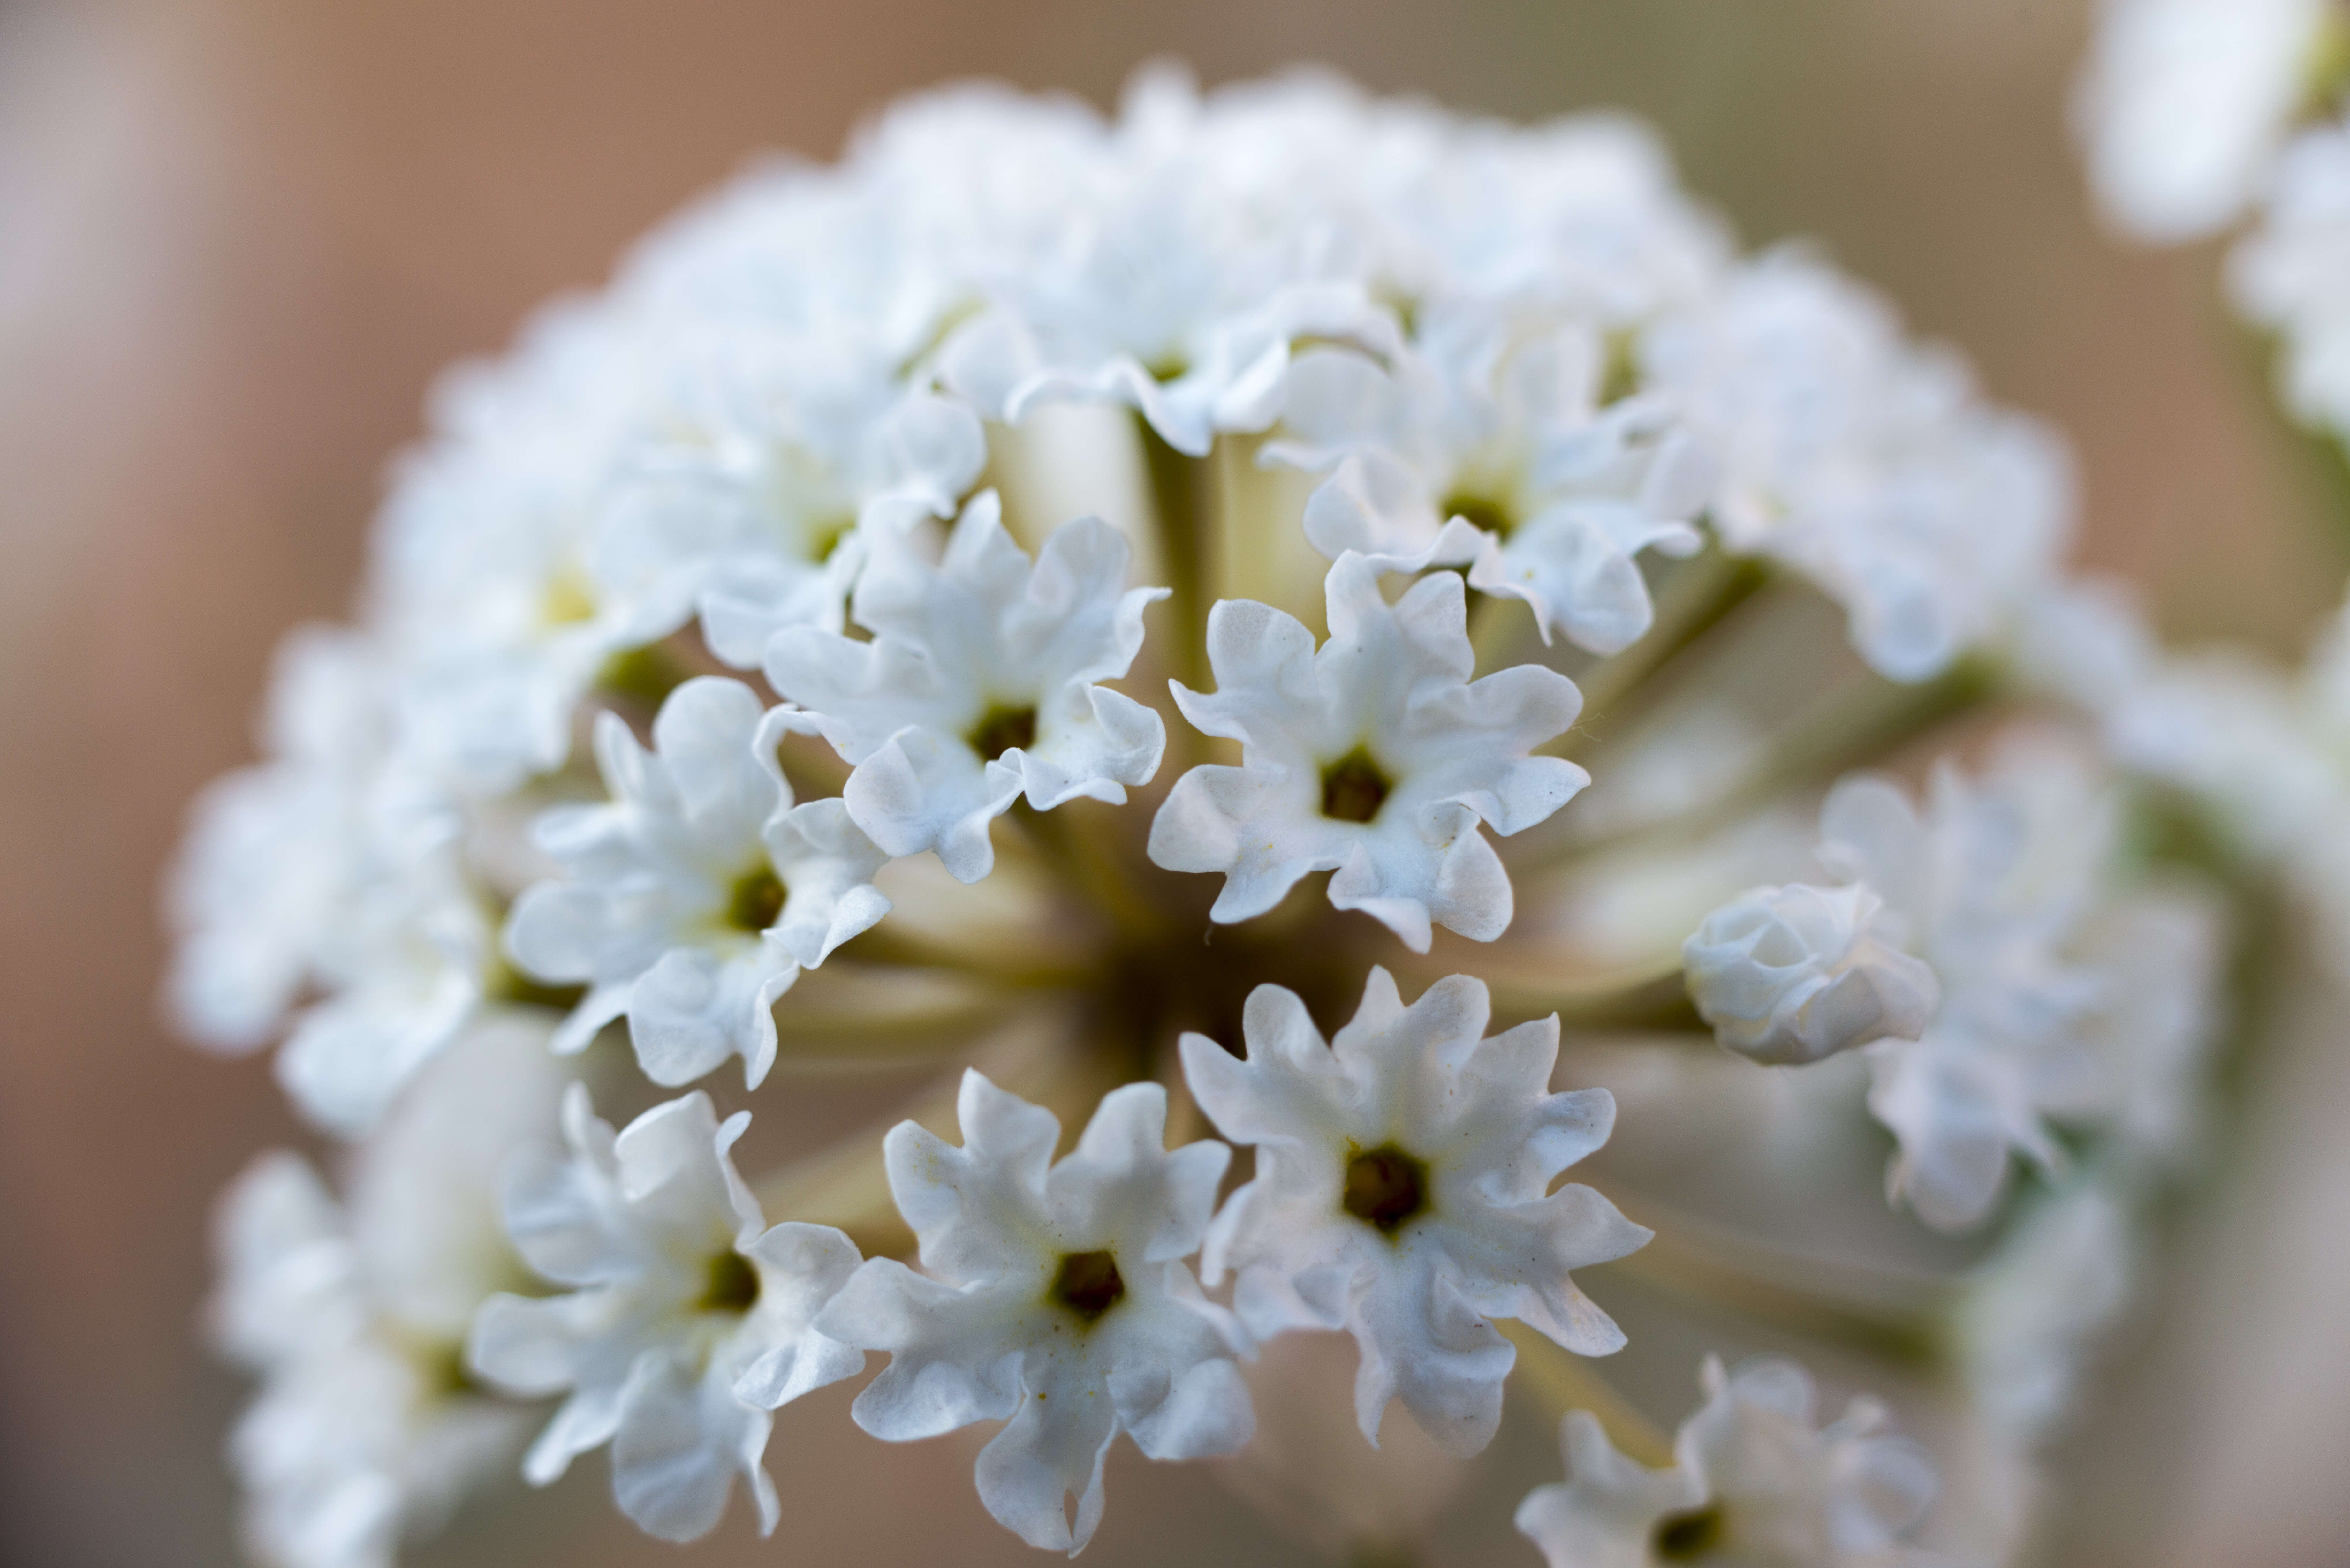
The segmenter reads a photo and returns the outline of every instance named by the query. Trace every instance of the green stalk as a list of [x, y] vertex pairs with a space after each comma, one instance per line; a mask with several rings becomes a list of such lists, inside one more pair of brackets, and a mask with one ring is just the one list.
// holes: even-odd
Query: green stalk
[[1203, 634], [1207, 607], [1204, 597], [1211, 565], [1213, 481], [1207, 462], [1176, 451], [1139, 414], [1136, 418], [1159, 528], [1162, 566], [1170, 590], [1167, 622], [1175, 631], [1170, 661], [1176, 676], [1195, 690], [1206, 690], [1210, 680]]
[[1637, 1408], [1586, 1359], [1564, 1349], [1535, 1330], [1512, 1319], [1493, 1324], [1518, 1350], [1517, 1370], [1526, 1386], [1556, 1420], [1575, 1408], [1586, 1410], [1597, 1417], [1617, 1449], [1649, 1468], [1668, 1468], [1675, 1462], [1671, 1438]]
[[1128, 876], [1124, 860], [1084, 823], [1072, 820], [1069, 813], [1081, 807], [1076, 801], [1051, 812], [1037, 812], [1022, 801], [1014, 805], [1013, 815], [1036, 851], [1055, 863], [1125, 939], [1147, 941], [1157, 938], [1164, 927], [1161, 913]]
[[1575, 727], [1541, 750], [1544, 753], [1580, 762], [1599, 740], [1594, 720], [1620, 720], [1625, 704], [1648, 681], [1704, 638], [1771, 581], [1770, 566], [1757, 558], [1731, 556], [1717, 543], [1684, 564], [1669, 579], [1657, 597], [1655, 619], [1648, 632], [1627, 649], [1594, 665], [1578, 679], [1585, 704]]

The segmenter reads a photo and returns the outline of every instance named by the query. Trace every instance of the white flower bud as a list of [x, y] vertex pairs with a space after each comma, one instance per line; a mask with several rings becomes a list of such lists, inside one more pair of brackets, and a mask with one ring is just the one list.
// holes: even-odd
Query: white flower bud
[[1687, 988], [1694, 1003], [1724, 1047], [1769, 1064], [1808, 1063], [1887, 1037], [1914, 1039], [1922, 1032], [1940, 1002], [1939, 985], [1931, 967], [1898, 946], [1898, 922], [1874, 890], [1856, 883], [1829, 889], [1802, 883], [1752, 889], [1711, 912], [1683, 945]]

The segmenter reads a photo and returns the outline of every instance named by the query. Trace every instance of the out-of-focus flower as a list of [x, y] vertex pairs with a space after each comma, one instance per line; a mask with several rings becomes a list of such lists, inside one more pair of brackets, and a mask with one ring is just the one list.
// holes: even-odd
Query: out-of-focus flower
[[2303, 133], [2283, 150], [2267, 186], [2268, 200], [2257, 228], [2244, 237], [2230, 256], [2231, 290], [2243, 313], [2277, 334], [2280, 341], [2279, 384], [2287, 404], [2297, 417], [2342, 439], [2350, 439], [2350, 125], [2337, 122]]
[[2230, 224], [2257, 195], [2293, 114], [2303, 99], [2327, 26], [2339, 24], [2327, 0], [2104, 0], [2098, 8], [2093, 53], [2075, 91], [2073, 119], [2087, 154], [2092, 185], [2108, 219], [2136, 238], [2174, 244], [2208, 235]]
[[1679, 1428], [1674, 1469], [1652, 1471], [1617, 1452], [1598, 1420], [1586, 1410], [1569, 1413], [1561, 1432], [1569, 1480], [1535, 1489], [1517, 1510], [1517, 1527], [1542, 1550], [1551, 1568], [1643, 1568], [1682, 1562], [1738, 1563], [1742, 1568], [1921, 1568], [1932, 1559], [1901, 1542], [1933, 1498], [1933, 1466], [1913, 1443], [1880, 1434], [1886, 1412], [1875, 1400], [1856, 1398], [1840, 1421], [1814, 1428], [1814, 1385], [1801, 1366], [1781, 1358], [1756, 1358], [1726, 1374], [1720, 1360], [1709, 1357], [1701, 1373], [1708, 1403]]
[[[2116, 1122], [2146, 1144], [2176, 1143], [2189, 1135], [2177, 1098], [2210, 1036], [2219, 950], [2208, 908], [2124, 884], [2118, 877], [2112, 786], [2075, 751], [2016, 736], [1980, 778], [1939, 767], [1922, 810], [1895, 781], [1864, 774], [1841, 780], [1822, 807], [1820, 861], [1843, 887], [1796, 885], [1746, 896], [1714, 912], [1685, 947], [1690, 995], [1730, 1049], [1760, 1040], [1771, 1060], [1815, 1061], [1813, 1042], [1867, 1046], [1872, 1079], [1868, 1107], [1898, 1140], [1888, 1189], [1937, 1229], [1972, 1228], [1989, 1216], [2016, 1154], [2052, 1172], [2065, 1160], [2052, 1123]], [[1850, 1012], [1816, 1007], [1840, 984], [1851, 988]], [[1897, 1001], [1902, 1029], [1881, 1026]]]
[[1965, 1372], [1989, 1419], [2031, 1444], [2049, 1434], [2073, 1407], [2085, 1352], [2125, 1307], [2140, 1261], [2126, 1199], [2108, 1183], [2085, 1179], [2034, 1207], [1981, 1272], [1960, 1324], [1959, 1338]]
[[1965, 649], [1997, 637], [2052, 576], [2069, 528], [2072, 476], [2064, 449], [2035, 421], [1984, 406], [1955, 356], [1907, 343], [1891, 311], [1870, 292], [1800, 251], [1777, 250], [1736, 268], [1715, 296], [1662, 319], [1640, 342], [1643, 372], [1710, 454], [1720, 477], [1706, 514], [1729, 549], [1774, 559], [1806, 575], [1847, 609], [1852, 643], [1875, 669], [1898, 680], [1917, 681], [1942, 672]]
[[546, 1051], [545, 1029], [504, 1018], [477, 1024], [418, 1079], [401, 1106], [358, 1155], [346, 1200], [338, 1204], [308, 1162], [285, 1150], [261, 1155], [221, 1198], [214, 1233], [220, 1277], [210, 1314], [221, 1348], [262, 1377], [262, 1389], [232, 1434], [229, 1459], [245, 1490], [244, 1537], [256, 1558], [288, 1568], [390, 1568], [403, 1541], [431, 1534], [520, 1449], [532, 1419], [529, 1410], [494, 1399], [466, 1377], [462, 1351], [467, 1323], [478, 1303], [525, 1273], [496, 1226], [495, 1172], [513, 1148], [551, 1130], [560, 1078]]
[[1856, 884], [1831, 889], [1794, 884], [1752, 890], [1711, 914], [1682, 948], [1690, 998], [1724, 1046], [1765, 1063], [1804, 1063], [1888, 1037], [1916, 1039], [1939, 1004], [1939, 985], [1928, 964], [1901, 950], [1903, 926], [1871, 888]]

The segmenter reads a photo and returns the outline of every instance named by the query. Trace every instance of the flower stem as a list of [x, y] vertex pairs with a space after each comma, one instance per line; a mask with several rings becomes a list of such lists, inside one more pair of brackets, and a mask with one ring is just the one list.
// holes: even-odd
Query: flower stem
[[1058, 866], [1072, 882], [1125, 938], [1149, 940], [1158, 936], [1162, 927], [1161, 915], [1128, 878], [1122, 858], [1084, 824], [1070, 817], [1076, 802], [1049, 812], [1036, 812], [1023, 800], [1014, 805], [1013, 815], [1037, 851]]
[[1804, 1337], [1856, 1347], [1929, 1371], [1945, 1364], [1950, 1352], [1946, 1324], [1961, 1287], [1954, 1281], [1812, 1255], [1669, 1210], [1660, 1214], [1654, 1201], [1638, 1201], [1641, 1215], [1655, 1223], [1656, 1239], [1615, 1264], [1626, 1277], [1711, 1309], [1726, 1307]]
[[[1688, 999], [1679, 962], [1576, 974], [1565, 963], [1537, 961], [1541, 955], [1518, 953], [1515, 966], [1502, 955], [1480, 968], [1497, 1014], [1539, 1016], [1555, 1012], [1570, 1027], [1619, 1029], [1659, 1033], [1696, 1033], [1709, 1045], [1712, 1039]], [[1451, 962], [1432, 962], [1416, 955], [1395, 965], [1423, 983], [1430, 983], [1453, 969]]]
[[1762, 588], [1772, 579], [1768, 565], [1756, 558], [1731, 556], [1716, 542], [1674, 571], [1657, 597], [1655, 618], [1648, 632], [1627, 649], [1594, 665], [1578, 679], [1585, 704], [1575, 727], [1543, 751], [1577, 761], [1599, 740], [1592, 726], [1594, 719], [1622, 717], [1617, 710], [1647, 681], [1701, 639]]
[[1139, 414], [1136, 417], [1159, 530], [1162, 568], [1170, 590], [1168, 619], [1175, 632], [1170, 659], [1177, 678], [1196, 690], [1205, 689], [1209, 680], [1203, 631], [1208, 607], [1204, 600], [1214, 529], [1211, 510], [1216, 497], [1208, 462], [1174, 450]]
[[1851, 768], [1892, 752], [1909, 741], [1990, 701], [2001, 691], [1997, 669], [1988, 659], [1969, 654], [1939, 677], [1919, 685], [1901, 685], [1869, 672], [1821, 695], [1772, 738], [1759, 759], [1708, 798], [1670, 815], [1643, 819], [1618, 831], [1569, 838], [1537, 847], [1518, 863], [1525, 870], [1563, 866], [1587, 855], [1653, 838], [1660, 842], [1688, 843], [1738, 821], [1785, 793], [1825, 782]]
[[1666, 1433], [1638, 1410], [1584, 1358], [1564, 1349], [1537, 1331], [1513, 1320], [1499, 1320], [1494, 1324], [1518, 1350], [1517, 1368], [1526, 1385], [1557, 1419], [1574, 1409], [1586, 1409], [1598, 1418], [1617, 1450], [1650, 1468], [1667, 1468], [1674, 1462], [1672, 1442]]

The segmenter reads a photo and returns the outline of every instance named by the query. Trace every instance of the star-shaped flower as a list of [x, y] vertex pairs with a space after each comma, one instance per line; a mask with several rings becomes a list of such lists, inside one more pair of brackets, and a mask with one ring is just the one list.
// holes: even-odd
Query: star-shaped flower
[[1708, 1358], [1701, 1376], [1709, 1400], [1679, 1431], [1674, 1469], [1654, 1472], [1616, 1452], [1599, 1422], [1586, 1411], [1570, 1412], [1561, 1429], [1569, 1480], [1535, 1489], [1517, 1510], [1516, 1527], [1541, 1549], [1551, 1568], [1659, 1568], [1671, 1563], [1715, 1563], [1740, 1568], [1899, 1568], [1929, 1560], [1899, 1541], [1929, 1502], [1936, 1484], [1932, 1466], [1915, 1444], [1878, 1434], [1886, 1413], [1874, 1400], [1856, 1398], [1844, 1418], [1823, 1429], [1814, 1428], [1814, 1388], [1807, 1373], [1790, 1361], [1759, 1357], [1727, 1374], [1717, 1358]]
[[950, 516], [985, 465], [986, 443], [979, 417], [958, 400], [900, 386], [897, 379], [847, 354], [837, 366], [802, 343], [780, 344], [755, 333], [730, 332], [679, 371], [614, 494], [606, 571], [653, 596], [691, 598], [712, 652], [732, 666], [756, 668], [775, 630], [795, 624], [839, 630], [844, 606], [874, 534], [900, 532], [926, 516]]
[[536, 825], [539, 845], [572, 873], [567, 880], [536, 883], [516, 900], [505, 944], [519, 966], [546, 981], [588, 983], [589, 990], [556, 1036], [557, 1050], [578, 1051], [611, 1019], [625, 1013], [638, 1057], [649, 1076], [668, 1086], [691, 1082], [738, 1054], [754, 1087], [772, 1065], [776, 1038], [772, 1005], [800, 972], [880, 919], [890, 906], [869, 880], [888, 858], [858, 830], [837, 798], [795, 805], [775, 753], [787, 714], [765, 714], [749, 687], [723, 678], [696, 678], [671, 693], [654, 722], [654, 752], [648, 754], [614, 713], [598, 715], [596, 746], [610, 804], [550, 809]]
[[[893, 1360], [856, 1401], [852, 1413], [864, 1430], [889, 1441], [928, 1438], [983, 1420], [1008, 1421], [978, 1458], [977, 1489], [991, 1514], [1035, 1546], [1076, 1553], [1091, 1537], [1104, 1509], [1102, 1468], [1110, 1442], [1122, 1430], [1151, 1459], [1185, 1459], [1234, 1451], [1253, 1433], [1253, 1413], [1233, 1359], [1245, 1339], [1231, 1314], [1205, 1301], [1182, 1258], [1199, 1248], [1231, 1150], [1212, 1140], [1164, 1149], [1165, 1089], [1132, 1084], [1106, 1096], [1072, 1155], [1055, 1165], [1058, 1119], [967, 1070], [957, 1106], [965, 1144], [957, 1149], [910, 1121], [895, 1127], [884, 1144], [892, 1194], [919, 1238], [923, 1274], [890, 1259], [869, 1260], [817, 1319], [818, 1331]], [[1066, 1513], [1066, 1496], [1078, 1498], [1074, 1527]]]
[[1329, 570], [1326, 589], [1331, 637], [1317, 652], [1308, 628], [1289, 615], [1253, 601], [1220, 601], [1209, 616], [1208, 649], [1219, 690], [1202, 694], [1174, 684], [1176, 702], [1197, 729], [1243, 743], [1242, 766], [1197, 766], [1178, 781], [1151, 826], [1149, 858], [1165, 869], [1225, 874], [1211, 919], [1228, 924], [1268, 912], [1309, 872], [1333, 869], [1328, 896], [1335, 907], [1371, 913], [1418, 952], [1429, 950], [1432, 922], [1482, 941], [1501, 936], [1513, 913], [1509, 876], [1477, 826], [1481, 820], [1505, 836], [1543, 821], [1589, 782], [1580, 766], [1530, 753], [1573, 724], [1582, 700], [1572, 680], [1537, 665], [1519, 665], [1474, 681], [1461, 579], [1450, 573], [1423, 577], [1390, 607], [1379, 594], [1376, 566], [1350, 552]]
[[694, 1540], [717, 1525], [736, 1473], [751, 1487], [764, 1534], [779, 1519], [775, 1487], [761, 1464], [775, 1407], [862, 1370], [863, 1355], [812, 1328], [812, 1321], [858, 1265], [857, 1248], [837, 1229], [786, 1221], [769, 1229], [728, 1154], [751, 1118], [741, 1111], [722, 1124], [699, 1091], [653, 1108], [616, 1136], [575, 1085], [563, 1106], [569, 1157], [525, 1154], [509, 1180], [506, 1227], [534, 1270], [574, 1290], [554, 1297], [494, 1296], [480, 1308], [467, 1346], [470, 1366], [494, 1384], [525, 1397], [570, 1395], [524, 1459], [524, 1475], [536, 1486], [556, 1480], [577, 1454], [611, 1441], [615, 1495], [623, 1511], [649, 1532], [673, 1541]]
[[1635, 556], [1646, 547], [1686, 556], [1702, 543], [1692, 524], [1712, 478], [1707, 462], [1655, 398], [1620, 394], [1608, 383], [1613, 363], [1607, 338], [1588, 321], [1528, 330], [1505, 314], [1461, 312], [1428, 324], [1418, 356], [1389, 375], [1367, 356], [1322, 348], [1302, 357], [1290, 376], [1285, 428], [1310, 438], [1269, 448], [1274, 456], [1310, 462], [1349, 448], [1336, 473], [1309, 498], [1304, 520], [1308, 538], [1328, 557], [1356, 549], [1388, 571], [1416, 572], [1433, 565], [1466, 566], [1471, 587], [1527, 602], [1546, 643], [1557, 631], [1591, 652], [1615, 653], [1647, 631], [1654, 611]]
[[479, 1021], [426, 1067], [367, 1140], [348, 1152], [339, 1199], [303, 1158], [281, 1149], [260, 1156], [222, 1197], [214, 1218], [218, 1281], [208, 1315], [219, 1349], [260, 1376], [261, 1389], [231, 1434], [228, 1459], [244, 1491], [242, 1534], [255, 1559], [294, 1568], [392, 1568], [402, 1545], [435, 1532], [463, 1501], [509, 1471], [528, 1437], [529, 1413], [462, 1376], [463, 1342], [473, 1313], [486, 1297], [527, 1277], [496, 1224], [495, 1172], [516, 1146], [551, 1134], [566, 1075], [547, 1052], [545, 1027], [517, 1012]]
[[1261, 985], [1245, 1003], [1245, 1061], [1201, 1034], [1182, 1037], [1185, 1076], [1201, 1106], [1229, 1138], [1257, 1147], [1257, 1176], [1227, 1200], [1208, 1237], [1202, 1269], [1211, 1286], [1236, 1270], [1235, 1310], [1259, 1338], [1294, 1328], [1348, 1329], [1361, 1350], [1355, 1401], [1359, 1428], [1374, 1443], [1387, 1403], [1399, 1397], [1425, 1430], [1458, 1454], [1480, 1452], [1493, 1435], [1514, 1350], [1488, 1320], [1516, 1317], [1578, 1355], [1608, 1355], [1625, 1343], [1620, 1330], [1572, 1282], [1570, 1270], [1626, 1256], [1650, 1238], [1589, 1187], [1549, 1188], [1559, 1173], [1606, 1143], [1615, 1104], [1606, 1089], [1548, 1093], [1560, 1033], [1555, 1016], [1483, 1038], [1491, 1006], [1482, 982], [1459, 975], [1439, 982], [1407, 1009], [1386, 971], [1373, 969], [1357, 1017], [1326, 1045], [1295, 993]]
[[894, 857], [935, 851], [952, 875], [968, 883], [985, 877], [994, 865], [988, 825], [1024, 794], [1031, 809], [1047, 811], [1080, 796], [1122, 805], [1127, 785], [1149, 782], [1164, 751], [1164, 723], [1146, 706], [1097, 683], [1124, 676], [1143, 643], [1142, 610], [1168, 590], [1124, 587], [1132, 549], [1122, 533], [1097, 519], [1080, 519], [1055, 530], [1033, 565], [1003, 528], [995, 493], [984, 492], [964, 509], [939, 566], [923, 561], [910, 545], [877, 542], [874, 558], [858, 582], [851, 613], [873, 636], [866, 642], [809, 627], [781, 630], [767, 646], [766, 674], [778, 691], [808, 711], [792, 722], [823, 735], [855, 767], [843, 795], [854, 822]]

